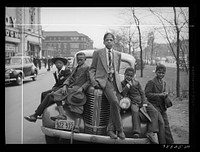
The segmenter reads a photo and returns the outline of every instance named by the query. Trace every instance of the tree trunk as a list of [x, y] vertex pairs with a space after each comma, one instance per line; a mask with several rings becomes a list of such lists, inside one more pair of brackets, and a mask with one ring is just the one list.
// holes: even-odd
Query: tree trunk
[[140, 49], [140, 53], [141, 67], [141, 77], [143, 77], [143, 58], [142, 60], [143, 55], [142, 52], [143, 54], [142, 47], [141, 42], [142, 44], [141, 39], [141, 35], [139, 25], [138, 27], [139, 35], [139, 39], [140, 45], [139, 43]]
[[179, 31], [177, 31], [177, 64], [176, 62], [177, 66], [177, 78], [176, 89], [177, 97], [180, 97], [180, 68], [179, 61], [180, 63], [179, 58]]
[[176, 90], [177, 98], [180, 97], [180, 74], [179, 61], [180, 63], [179, 58], [179, 51], [180, 53], [179, 44], [180, 44], [179, 37], [180, 31], [177, 24], [176, 15], [176, 11], [175, 7], [173, 7], [174, 13], [174, 20], [175, 26], [177, 33], [177, 51], [176, 49], [177, 53], [177, 63], [176, 61], [177, 68], [177, 77], [176, 86]]

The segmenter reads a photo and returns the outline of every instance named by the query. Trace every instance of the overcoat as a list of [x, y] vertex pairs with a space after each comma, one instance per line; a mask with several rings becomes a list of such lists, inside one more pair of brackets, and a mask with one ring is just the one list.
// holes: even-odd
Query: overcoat
[[[84, 63], [81, 67], [77, 67], [73, 69], [71, 75], [64, 81], [63, 85], [67, 85], [67, 92], [64, 94], [62, 94], [62, 90], [60, 89], [53, 93], [55, 103], [56, 102], [63, 101], [63, 100], [68, 104], [69, 104], [67, 100], [66, 99], [69, 94], [73, 92], [78, 90], [82, 86], [84, 93], [90, 84], [89, 73], [89, 67], [88, 65]], [[78, 113], [82, 113], [83, 111], [83, 106], [77, 106], [69, 105], [71, 111]]]

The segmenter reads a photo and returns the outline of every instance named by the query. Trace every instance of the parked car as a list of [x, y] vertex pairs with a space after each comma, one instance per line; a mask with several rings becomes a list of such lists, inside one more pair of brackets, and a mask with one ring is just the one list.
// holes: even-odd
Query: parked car
[[14, 82], [18, 85], [21, 85], [23, 83], [23, 79], [28, 78], [32, 78], [34, 82], [36, 79], [38, 74], [38, 70], [36, 66], [33, 63], [32, 59], [28, 56], [19, 55], [17, 56], [9, 57], [5, 59], [5, 83], [9, 83]]
[[[132, 118], [130, 108], [130, 104], [125, 103], [121, 104], [121, 113], [124, 130], [126, 136], [125, 140], [117, 139], [115, 140], [110, 138], [107, 134], [107, 127], [109, 119], [110, 109], [109, 111], [110, 106], [108, 101], [103, 93], [101, 89], [95, 89], [91, 85], [87, 90], [86, 96], [88, 100], [84, 106], [84, 114], [83, 112], [80, 128], [80, 133], [73, 133], [72, 129], [74, 125], [74, 121], [75, 117], [69, 110], [69, 109], [65, 104], [64, 106], [67, 116], [67, 120], [58, 120], [54, 121], [50, 119], [50, 117], [58, 115], [58, 110], [56, 104], [54, 104], [46, 108], [43, 113], [41, 130], [45, 134], [46, 144], [59, 143], [78, 143], [82, 142], [87, 143], [115, 144], [148, 144], [150, 143], [149, 139], [145, 137], [145, 135], [147, 128], [147, 120], [142, 114], [140, 115], [142, 120], [141, 126], [142, 130], [142, 134], [141, 138], [133, 138], [132, 127]], [[128, 54], [122, 53], [121, 59], [120, 72], [120, 77], [122, 82], [124, 76], [124, 72], [127, 67], [131, 67], [135, 68], [135, 61], [136, 61], [134, 57]], [[91, 65], [92, 57], [94, 50], [80, 50], [86, 54], [86, 64]], [[76, 58], [76, 54], [75, 53], [73, 64], [74, 67], [77, 63]]]

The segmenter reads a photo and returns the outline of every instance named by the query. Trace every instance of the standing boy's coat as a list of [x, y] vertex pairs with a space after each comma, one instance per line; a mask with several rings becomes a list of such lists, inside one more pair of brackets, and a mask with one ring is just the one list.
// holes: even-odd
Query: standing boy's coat
[[[108, 80], [108, 74], [107, 61], [106, 54], [106, 50], [105, 48], [102, 50], [94, 51], [93, 57], [93, 61], [90, 68], [90, 75], [91, 83], [95, 86], [97, 82], [95, 82], [98, 81], [100, 86], [103, 88], [105, 88], [107, 80]], [[122, 90], [122, 88], [119, 75], [118, 75], [120, 67], [120, 62], [119, 62], [121, 59], [121, 53], [118, 52], [113, 50], [113, 61], [115, 78], [115, 82], [117, 86], [118, 91], [121, 92]], [[96, 79], [96, 81], [94, 80]]]

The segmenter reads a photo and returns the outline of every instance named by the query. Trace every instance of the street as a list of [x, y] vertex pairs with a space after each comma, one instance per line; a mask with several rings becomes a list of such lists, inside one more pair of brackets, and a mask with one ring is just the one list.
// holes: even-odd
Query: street
[[32, 81], [32, 79], [28, 79], [24, 81], [23, 85], [19, 86], [11, 85], [6, 86], [5, 89], [5, 126], [6, 144], [45, 144], [44, 134], [42, 132], [40, 128], [41, 126], [41, 120], [39, 119], [34, 123], [29, 122], [24, 119], [24, 115], [25, 116], [32, 114], [33, 114], [40, 102], [41, 92], [51, 89], [55, 82], [53, 75], [51, 70], [50, 72], [46, 72], [39, 74], [36, 81]]

